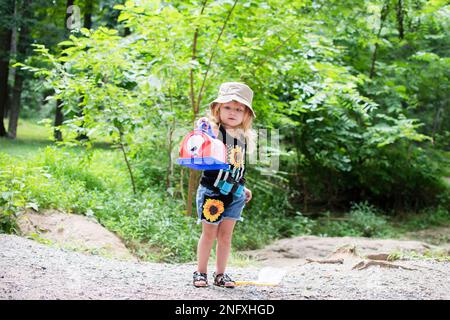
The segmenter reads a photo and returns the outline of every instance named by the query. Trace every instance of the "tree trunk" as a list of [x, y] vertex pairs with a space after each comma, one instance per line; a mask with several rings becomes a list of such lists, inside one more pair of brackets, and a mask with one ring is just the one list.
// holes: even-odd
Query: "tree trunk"
[[62, 108], [63, 101], [61, 99], [57, 99], [56, 104], [55, 116], [54, 127], [55, 125], [54, 133], [54, 137], [56, 141], [62, 141], [62, 132], [57, 127], [63, 124], [64, 116], [62, 110], [63, 106]]
[[183, 203], [184, 202], [186, 201], [184, 191], [184, 187], [183, 189], [184, 183], [184, 178], [183, 180], [184, 174], [184, 168], [182, 167], [180, 171], [180, 192]]
[[[383, 27], [389, 11], [389, 0], [386, 0], [381, 11], [380, 22], [380, 24], [376, 39], [379, 40], [380, 38]], [[375, 65], [377, 57], [378, 47], [379, 47], [378, 42], [375, 45], [375, 46], [371, 61], [371, 65], [369, 77], [372, 79], [374, 77], [375, 73]]]
[[91, 29], [92, 25], [92, 20], [93, 4], [93, 0], [86, 0], [85, 5], [84, 22], [83, 24], [84, 28]]
[[[193, 195], [197, 186], [198, 175], [195, 170], [189, 169], [188, 189], [186, 209], [186, 215], [192, 215], [192, 211]], [[193, 120], [194, 124], [198, 113], [198, 104], [195, 100], [195, 90], [194, 75], [194, 71], [191, 67], [190, 74], [190, 94], [191, 104], [193, 112]], [[196, 60], [196, 56], [198, 33], [199, 31], [197, 27], [194, 32], [193, 42], [192, 49], [192, 60]], [[202, 15], [207, 4], [207, 0], [204, 0], [202, 4], [200, 15]]]
[[123, 141], [123, 134], [120, 130], [120, 129], [116, 127], [119, 131], [120, 136], [119, 145], [120, 148], [122, 152], [129, 174], [132, 186], [134, 196], [135, 194], [136, 196], [136, 185], [133, 173], [130, 162], [129, 162], [128, 158]]
[[21, 102], [21, 95], [23, 87], [23, 74], [18, 69], [15, 74], [14, 80], [13, 95], [11, 106], [9, 114], [9, 124], [8, 128], [9, 134], [11, 138], [15, 139], [17, 135], [17, 129], [20, 110]]
[[[6, 137], [7, 133], [6, 129], [4, 125], [4, 119], [6, 111], [8, 100], [8, 87], [9, 65], [10, 54], [12, 35], [12, 23], [14, 12], [15, 0], [6, 0], [0, 8], [0, 14], [2, 21], [0, 28], [0, 137]], [[10, 22], [8, 24], [7, 19], [10, 18]]]
[[[87, 29], [91, 29], [92, 25], [92, 20], [93, 4], [92, 0], [86, 0], [85, 7], [84, 20], [83, 27]], [[89, 137], [84, 133], [83, 132], [78, 134], [77, 139], [79, 141], [89, 141]], [[77, 116], [81, 118], [83, 117], [83, 110], [84, 108], [82, 104], [80, 104], [80, 111], [78, 111]], [[85, 127], [85, 123], [83, 118], [80, 126], [83, 128]], [[83, 101], [85, 93], [83, 93], [81, 98], [80, 96], [80, 102]]]
[[397, 18], [399, 37], [400, 39], [404, 39], [404, 13], [403, 2], [402, 0], [398, 0], [397, 5]]
[[167, 168], [166, 179], [166, 187], [168, 190], [171, 186], [171, 180], [173, 172], [173, 165], [171, 155], [172, 157], [172, 153], [173, 135], [174, 127], [169, 126], [168, 131], [168, 150], [167, 148], [168, 158]]
[[[172, 155], [173, 133], [175, 129], [176, 124], [175, 117], [174, 117], [170, 126], [169, 124], [168, 131], [168, 162], [166, 180], [166, 187], [168, 190], [171, 186], [171, 182], [173, 171]], [[172, 82], [172, 75], [171, 73], [170, 77], [168, 89], [169, 93], [170, 111], [173, 112], [173, 107], [172, 92], [171, 88]]]
[[[16, 27], [12, 28], [11, 40], [10, 57], [16, 57], [17, 53], [17, 35], [18, 31]], [[9, 93], [5, 111], [4, 116], [4, 118], [8, 118], [9, 116], [10, 109], [12, 104], [12, 95], [10, 91]], [[10, 66], [9, 71], [9, 79], [12, 79], [12, 82], [14, 82], [16, 72], [16, 68]], [[14, 17], [17, 17], [17, 3], [15, 3], [14, 10]]]
[[193, 211], [193, 202], [194, 198], [195, 190], [198, 186], [198, 181], [200, 176], [198, 171], [193, 169], [189, 169], [190, 174], [189, 175], [188, 189], [187, 206], [187, 215], [192, 215]]
[[[22, 70], [15, 70], [13, 94], [9, 116], [9, 125], [8, 130], [11, 137], [15, 139], [17, 134], [17, 128], [21, 104], [21, 95], [23, 87], [24, 75]], [[29, 38], [29, 20], [32, 14], [31, 9], [32, 0], [24, 0], [23, 5], [20, 11], [22, 15], [22, 19], [23, 23], [20, 25], [20, 29], [19, 36], [17, 40], [17, 56], [18, 60], [25, 60], [30, 41]]]
[[439, 106], [438, 106], [436, 107], [435, 108], [435, 113], [433, 121], [432, 136], [432, 144], [435, 145], [435, 137], [439, 127], [440, 119], [442, 112], [443, 109]]
[[0, 30], [0, 41], [1, 49], [0, 64], [0, 137], [6, 137], [7, 133], [6, 129], [4, 125], [4, 118], [6, 111], [8, 99], [8, 86], [9, 64], [9, 53], [11, 38], [11, 30]]

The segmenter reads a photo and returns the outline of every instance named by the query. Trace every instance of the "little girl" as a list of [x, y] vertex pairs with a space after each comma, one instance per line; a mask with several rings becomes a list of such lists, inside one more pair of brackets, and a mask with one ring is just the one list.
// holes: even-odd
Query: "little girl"
[[[246, 204], [251, 200], [252, 194], [250, 190], [244, 187], [243, 193], [235, 190], [244, 185], [245, 159], [247, 148], [253, 148], [254, 142], [254, 135], [251, 128], [255, 114], [252, 107], [253, 92], [246, 84], [235, 82], [226, 82], [220, 86], [218, 98], [210, 103], [210, 119], [202, 118], [198, 122], [209, 122], [215, 135], [226, 144], [227, 152], [227, 158], [231, 171], [221, 170], [207, 170], [203, 171], [197, 193], [196, 199], [197, 205], [198, 223], [202, 222], [202, 233], [198, 243], [197, 254], [198, 264], [193, 276], [193, 284], [197, 287], [208, 287], [207, 272], [208, 259], [215, 240], [217, 239], [216, 252], [216, 270], [213, 275], [215, 285], [224, 287], [233, 288], [236, 284], [225, 271], [231, 247], [232, 234], [236, 221], [242, 221], [241, 213]], [[233, 189], [227, 194], [220, 192], [225, 182], [234, 185]]]

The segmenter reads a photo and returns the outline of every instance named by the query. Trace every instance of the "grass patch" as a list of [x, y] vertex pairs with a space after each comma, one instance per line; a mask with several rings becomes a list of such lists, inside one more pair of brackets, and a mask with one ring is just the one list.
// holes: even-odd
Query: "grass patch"
[[406, 217], [407, 218], [397, 219], [392, 222], [393, 227], [399, 232], [403, 233], [422, 230], [435, 227], [450, 226], [450, 214], [448, 210], [443, 207], [438, 207], [436, 208], [428, 208], [417, 214], [411, 214]]
[[[16, 139], [0, 138], [0, 151], [19, 159], [26, 159], [49, 146], [53, 146], [56, 144], [53, 140], [53, 129], [44, 125], [40, 124], [40, 120], [34, 119], [19, 119]], [[94, 147], [97, 149], [102, 149], [107, 150], [111, 148], [110, 142], [106, 139], [100, 139], [94, 136], [95, 140]], [[76, 147], [72, 149], [80, 151], [83, 149]], [[8, 120], [5, 120], [5, 126], [8, 127]]]
[[[25, 159], [38, 152], [38, 150], [54, 144], [51, 138], [52, 133], [51, 129], [38, 124], [36, 120], [29, 120], [19, 119], [16, 139], [0, 138], [0, 151], [20, 159]], [[6, 120], [5, 126], [8, 127], [8, 121]]]
[[442, 262], [450, 262], [450, 257], [446, 250], [427, 250], [422, 253], [415, 251], [396, 251], [391, 253], [389, 257], [389, 261], [400, 260], [410, 260], [414, 259], [419, 260], [434, 260]]
[[376, 237], [381, 238], [392, 237], [395, 233], [392, 227], [389, 223], [389, 218], [385, 216], [376, 208], [366, 202], [361, 203], [353, 203], [349, 212], [343, 215], [337, 216], [329, 212], [325, 213], [324, 217], [319, 218], [312, 232], [314, 235], [324, 236], [341, 237], [345, 236], [364, 237]]
[[[343, 215], [338, 215], [326, 212], [324, 216], [317, 219], [312, 231], [313, 235], [333, 237], [342, 237], [346, 236], [357, 237], [390, 238], [396, 239], [404, 238], [408, 233], [412, 233], [427, 229], [443, 227], [450, 227], [450, 212], [445, 208], [441, 206], [434, 208], [428, 208], [416, 214], [410, 214], [395, 218], [385, 215], [377, 209], [365, 202], [358, 204], [353, 204], [351, 210], [347, 213]], [[448, 242], [448, 238], [442, 239], [439, 244]], [[431, 240], [423, 239], [429, 242]]]

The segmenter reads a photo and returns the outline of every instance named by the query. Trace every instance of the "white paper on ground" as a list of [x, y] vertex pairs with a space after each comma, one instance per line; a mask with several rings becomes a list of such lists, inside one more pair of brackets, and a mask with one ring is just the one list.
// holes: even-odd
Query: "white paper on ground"
[[257, 283], [263, 283], [272, 284], [276, 285], [280, 283], [282, 279], [285, 275], [287, 271], [286, 269], [281, 268], [269, 267], [265, 267], [259, 271], [258, 276]]

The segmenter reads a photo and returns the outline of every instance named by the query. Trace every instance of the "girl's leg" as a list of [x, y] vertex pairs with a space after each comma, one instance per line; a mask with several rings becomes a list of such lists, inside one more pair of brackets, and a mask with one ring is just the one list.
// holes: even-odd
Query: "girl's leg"
[[198, 243], [197, 252], [197, 256], [198, 264], [197, 271], [203, 273], [207, 273], [207, 267], [208, 261], [212, 247], [217, 236], [218, 226], [210, 224], [203, 222], [202, 225], [202, 233]]
[[216, 274], [224, 274], [230, 252], [231, 248], [231, 244], [233, 231], [236, 221], [229, 219], [224, 219], [219, 225], [217, 233], [217, 237], [216, 256], [217, 256], [216, 263]]

